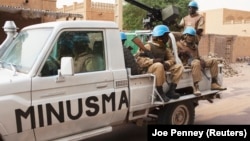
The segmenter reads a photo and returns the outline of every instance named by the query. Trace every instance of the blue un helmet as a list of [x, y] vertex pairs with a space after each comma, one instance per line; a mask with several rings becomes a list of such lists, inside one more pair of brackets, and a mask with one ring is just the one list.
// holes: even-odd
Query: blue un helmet
[[183, 33], [184, 34], [188, 34], [194, 36], [196, 35], [196, 30], [192, 27], [186, 27]]
[[124, 32], [120, 32], [121, 41], [122, 40], [126, 40], [127, 38], [126, 34]]
[[152, 34], [152, 36], [157, 37], [162, 36], [166, 33], [169, 33], [170, 32], [169, 28], [165, 25], [158, 25], [154, 27]]
[[90, 41], [88, 35], [82, 34], [83, 35], [80, 34], [78, 35], [73, 36], [73, 41], [75, 42], [79, 42], [88, 43], [86, 44], [90, 43]]
[[197, 2], [193, 1], [191, 1], [190, 3], [189, 1], [188, 7], [194, 7], [198, 9], [198, 5]]

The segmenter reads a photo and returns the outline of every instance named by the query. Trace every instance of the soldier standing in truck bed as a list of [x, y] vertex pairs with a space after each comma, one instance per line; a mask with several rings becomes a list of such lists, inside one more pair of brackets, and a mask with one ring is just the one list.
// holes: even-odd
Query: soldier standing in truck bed
[[198, 41], [199, 43], [201, 37], [204, 30], [204, 26], [205, 22], [203, 15], [202, 15], [197, 12], [198, 8], [198, 6], [197, 2], [193, 1], [191, 1], [190, 3], [189, 1], [188, 7], [189, 15], [188, 15], [181, 19], [180, 23], [176, 25], [178, 29], [179, 28], [183, 28], [183, 32], [184, 31], [186, 27], [192, 26], [196, 31], [197, 43], [198, 45]]

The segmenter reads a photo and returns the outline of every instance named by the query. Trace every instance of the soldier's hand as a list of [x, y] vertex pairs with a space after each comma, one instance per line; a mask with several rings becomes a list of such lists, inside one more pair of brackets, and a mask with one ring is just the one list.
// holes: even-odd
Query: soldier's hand
[[181, 56], [179, 57], [184, 56], [184, 53], [182, 52], [178, 52], [178, 56]]
[[151, 58], [155, 58], [154, 57], [151, 51], [147, 50], [145, 50], [144, 53], [147, 57]]
[[197, 35], [201, 36], [203, 31], [203, 29], [199, 29], [196, 31]]
[[183, 52], [179, 52], [178, 55], [178, 56], [182, 57], [180, 56], [185, 57], [190, 57], [190, 54], [188, 52], [182, 51]]
[[169, 70], [170, 69], [170, 65], [168, 63], [164, 63], [164, 67], [165, 71]]
[[153, 63], [159, 62], [162, 63], [164, 62], [163, 59], [159, 58], [155, 58], [157, 59], [153, 59]]
[[140, 56], [145, 57], [147, 57], [153, 59], [154, 57], [152, 53], [150, 51], [146, 50], [147, 51], [142, 51], [144, 52], [140, 53]]

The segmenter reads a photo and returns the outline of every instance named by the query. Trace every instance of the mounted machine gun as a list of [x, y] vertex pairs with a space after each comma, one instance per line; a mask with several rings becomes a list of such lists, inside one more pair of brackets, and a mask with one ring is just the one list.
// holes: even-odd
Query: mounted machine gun
[[161, 22], [166, 25], [171, 25], [172, 21], [173, 21], [179, 16], [179, 12], [178, 8], [172, 5], [170, 5], [163, 9], [152, 8], [139, 2], [135, 0], [124, 0], [127, 2], [138, 7], [147, 11], [148, 12], [145, 18], [143, 18], [143, 24], [145, 29], [152, 29], [154, 22]]

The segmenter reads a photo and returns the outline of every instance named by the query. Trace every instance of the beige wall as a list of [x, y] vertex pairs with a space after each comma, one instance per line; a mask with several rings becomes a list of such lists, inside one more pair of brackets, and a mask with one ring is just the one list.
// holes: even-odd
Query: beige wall
[[[32, 9], [43, 10], [56, 11], [56, 0], [28, 0], [28, 3], [25, 3], [25, 0], [0, 0], [1, 5], [3, 9], [2, 10], [4, 11], [0, 11], [0, 25], [2, 28], [5, 22], [10, 20], [14, 21], [16, 25], [19, 29], [17, 30], [19, 30], [28, 25], [40, 23], [42, 22], [55, 21], [56, 18], [52, 16], [48, 16], [32, 17], [29, 15], [34, 13], [32, 11], [24, 13], [18, 12], [14, 12], [16, 11], [15, 8], [20, 10], [21, 9]], [[0, 42], [4, 41], [5, 37], [6, 39], [6, 35], [2, 30], [0, 33]], [[3, 6], [9, 6], [13, 8], [9, 11], [4, 10]]]
[[[25, 1], [27, 0], [0, 0], [1, 5], [8, 6], [10, 6], [15, 7], [28, 9], [28, 8], [32, 9], [45, 10], [52, 11], [56, 11], [56, 0], [28, 0], [27, 3]], [[42, 16], [44, 17], [41, 17], [41, 22], [55, 21], [55, 17], [46, 16]]]
[[245, 36], [229, 35], [209, 34], [204, 34], [199, 44], [199, 49], [201, 57], [202, 56], [208, 56], [209, 53], [215, 54], [216, 56], [221, 57], [225, 59], [229, 62], [236, 62], [238, 57], [242, 58], [248, 56], [246, 57], [250, 57], [250, 37]]
[[250, 36], [250, 11], [243, 11], [227, 9], [217, 9], [215, 10], [205, 11], [206, 20], [205, 29], [206, 34], [214, 34], [231, 35], [246, 36]]
[[234, 49], [233, 47], [232, 58], [233, 62], [235, 62], [236, 61], [238, 57], [243, 57], [247, 56], [250, 57], [250, 38], [248, 37], [239, 37], [234, 41], [233, 45]]
[[48, 10], [55, 11], [56, 9], [56, 0], [28, 0], [28, 3], [25, 3], [25, 0], [0, 0], [1, 5], [15, 6], [18, 7], [28, 8], [44, 10]]
[[[56, 11], [69, 13], [82, 14], [84, 18], [79, 20], [98, 20], [113, 21], [117, 23], [119, 28], [122, 30], [122, 1], [120, 0], [116, 0], [115, 4], [103, 3], [95, 2], [91, 2], [91, 0], [85, 0], [85, 1], [80, 3], [76, 3], [76, 2], [69, 6], [63, 6], [63, 8], [56, 9], [58, 10]], [[61, 20], [66, 20], [65, 18], [63, 19], [58, 19]]]
[[204, 11], [205, 21], [205, 33], [201, 41], [199, 46], [200, 50], [202, 56], [207, 56], [210, 52], [217, 55], [218, 57], [222, 57], [226, 59], [227, 61], [232, 62], [236, 62], [237, 58], [242, 57], [249, 56], [250, 58], [250, 11], [244, 11], [228, 9], [216, 9], [214, 10]]

